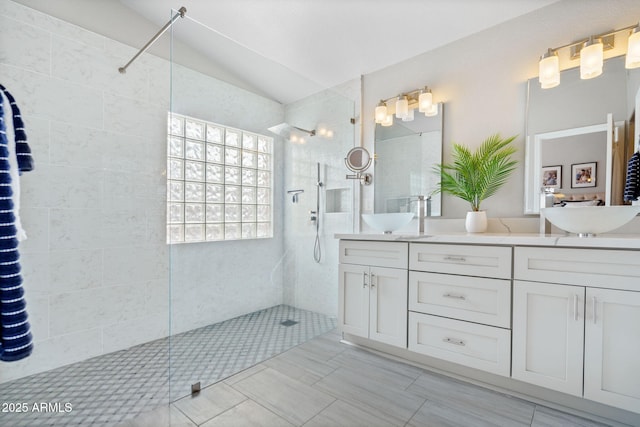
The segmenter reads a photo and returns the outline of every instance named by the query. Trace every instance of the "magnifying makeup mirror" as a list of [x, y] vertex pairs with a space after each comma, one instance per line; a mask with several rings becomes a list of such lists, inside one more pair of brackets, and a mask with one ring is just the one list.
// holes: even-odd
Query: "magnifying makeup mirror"
[[363, 147], [353, 147], [347, 154], [345, 158], [345, 164], [349, 170], [355, 173], [354, 175], [346, 175], [346, 179], [356, 179], [360, 180], [362, 184], [367, 185], [371, 184], [372, 180], [372, 175], [369, 173], [362, 173], [370, 167], [372, 160], [372, 158], [367, 150]]

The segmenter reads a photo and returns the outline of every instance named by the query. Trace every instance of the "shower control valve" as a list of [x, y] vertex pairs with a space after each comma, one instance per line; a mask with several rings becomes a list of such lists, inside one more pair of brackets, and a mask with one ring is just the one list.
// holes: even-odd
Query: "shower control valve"
[[317, 212], [313, 210], [311, 210], [309, 211], [310, 217], [310, 221], [316, 221], [317, 219]]

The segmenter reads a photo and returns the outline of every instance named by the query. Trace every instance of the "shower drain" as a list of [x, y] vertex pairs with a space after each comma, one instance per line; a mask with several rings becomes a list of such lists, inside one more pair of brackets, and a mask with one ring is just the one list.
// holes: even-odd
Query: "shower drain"
[[296, 324], [300, 322], [292, 320], [291, 319], [287, 319], [287, 320], [280, 322], [280, 325], [286, 326], [286, 327], [295, 325]]

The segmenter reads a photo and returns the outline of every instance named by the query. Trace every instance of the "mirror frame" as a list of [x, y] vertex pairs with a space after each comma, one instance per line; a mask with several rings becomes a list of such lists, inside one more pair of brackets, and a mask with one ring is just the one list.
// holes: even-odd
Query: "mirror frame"
[[612, 166], [612, 132], [607, 131], [613, 126], [613, 118], [612, 114], [607, 114], [607, 123], [541, 133], [533, 135], [527, 137], [526, 142], [525, 167], [525, 187], [524, 191], [525, 203], [525, 214], [540, 214], [540, 197], [536, 197], [540, 192], [542, 180], [541, 172], [542, 168], [541, 149], [545, 141], [565, 137], [589, 134], [599, 132], [607, 132], [605, 186], [605, 205], [609, 206], [611, 204]]

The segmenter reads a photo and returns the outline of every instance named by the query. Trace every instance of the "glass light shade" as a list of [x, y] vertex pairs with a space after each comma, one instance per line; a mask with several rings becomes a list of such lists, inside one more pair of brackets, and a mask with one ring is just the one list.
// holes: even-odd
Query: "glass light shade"
[[380, 124], [384, 122], [387, 116], [387, 108], [385, 104], [381, 102], [375, 109], [375, 122]]
[[413, 121], [415, 117], [414, 111], [416, 111], [413, 109], [409, 109], [407, 115], [403, 118], [402, 119], [403, 122], [406, 122]]
[[403, 119], [407, 116], [408, 112], [408, 100], [406, 96], [399, 96], [397, 100], [395, 105], [396, 113], [395, 113], [397, 118], [402, 119]]
[[393, 116], [392, 114], [388, 114], [385, 119], [381, 124], [382, 126], [387, 127], [391, 126], [393, 123]]
[[603, 45], [600, 39], [591, 39], [585, 43], [583, 48], [580, 51], [580, 73], [581, 79], [590, 79], [598, 76], [602, 74], [603, 66]]
[[428, 117], [432, 117], [438, 115], [438, 105], [437, 103], [433, 103], [430, 108], [425, 112], [425, 116]]
[[418, 99], [419, 107], [419, 112], [426, 113], [433, 104], [432, 93], [429, 91], [423, 91], [419, 96], [419, 101]]
[[539, 63], [539, 81], [542, 89], [552, 88], [559, 85], [560, 81], [559, 59], [556, 53], [550, 51], [542, 57]]
[[640, 67], [640, 25], [634, 29], [634, 31], [629, 37], [628, 41], [628, 45], [626, 57], [625, 66], [628, 69], [636, 68]]

